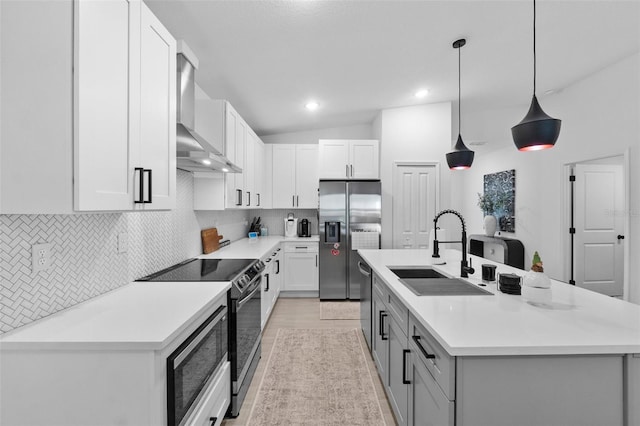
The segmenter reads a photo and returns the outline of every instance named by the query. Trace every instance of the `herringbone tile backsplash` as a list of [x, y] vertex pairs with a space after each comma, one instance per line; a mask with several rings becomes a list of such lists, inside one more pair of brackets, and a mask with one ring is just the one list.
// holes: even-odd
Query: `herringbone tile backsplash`
[[[2, 267], [0, 273], [0, 334], [112, 290], [139, 278], [201, 253], [200, 229], [216, 225], [227, 239], [235, 240], [245, 236], [248, 213], [234, 211], [193, 213], [193, 179], [190, 173], [178, 171], [177, 182], [177, 208], [171, 211], [62, 215], [0, 215], [0, 260]], [[48, 271], [31, 272], [31, 245], [45, 242], [52, 243], [53, 265]], [[120, 233], [127, 233], [128, 248], [126, 253], [117, 254], [117, 238]]]

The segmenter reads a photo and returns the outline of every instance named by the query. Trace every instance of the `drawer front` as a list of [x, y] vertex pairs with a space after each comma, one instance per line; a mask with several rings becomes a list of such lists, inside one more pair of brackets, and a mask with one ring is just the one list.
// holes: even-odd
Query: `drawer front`
[[211, 383], [207, 391], [207, 395], [202, 399], [192, 414], [187, 424], [198, 426], [219, 426], [222, 422], [230, 403], [230, 392], [231, 388], [230, 369], [230, 365], [227, 361], [217, 374], [215, 378]]
[[318, 242], [310, 243], [306, 243], [300, 242], [302, 243], [285, 243], [284, 251], [287, 253], [302, 252], [309, 252], [318, 253]]
[[409, 320], [409, 333], [408, 337], [415, 350], [415, 356], [424, 363], [431, 374], [449, 400], [455, 400], [455, 357], [451, 357], [437, 342], [426, 329], [419, 324], [412, 314]]
[[378, 297], [386, 304], [388, 300], [388, 289], [384, 283], [377, 275], [373, 274], [373, 295]]
[[408, 309], [405, 306], [393, 293], [389, 292], [389, 295], [387, 307], [391, 316], [396, 322], [402, 332], [407, 336], [408, 331], [409, 315]]

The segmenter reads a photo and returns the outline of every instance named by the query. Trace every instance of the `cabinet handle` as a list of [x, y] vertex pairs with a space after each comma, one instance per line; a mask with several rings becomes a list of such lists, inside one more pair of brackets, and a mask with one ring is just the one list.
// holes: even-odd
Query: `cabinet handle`
[[384, 311], [380, 311], [379, 314], [380, 315], [379, 322], [379, 326], [380, 330], [379, 334], [381, 338], [381, 340], [388, 340], [388, 337], [385, 336], [384, 331], [384, 318], [386, 318], [388, 316], [386, 312]]
[[293, 195], [292, 198], [292, 207], [295, 207], [295, 195]]
[[259, 192], [257, 195], [257, 206], [260, 206], [261, 204], [261, 197]]
[[277, 270], [276, 269], [276, 274], [279, 274], [280, 272], [280, 260], [278, 260], [280, 259], [276, 260]]
[[296, 207], [299, 207], [299, 196], [296, 195]]
[[142, 168], [137, 167], [134, 169], [135, 173], [139, 173], [139, 198], [134, 200], [134, 203], [138, 204], [139, 203], [144, 203], [144, 169]]
[[211, 426], [215, 426], [216, 423], [218, 418], [216, 417], [210, 417], [209, 419], [211, 423]]
[[250, 200], [251, 194], [248, 190], [247, 193], [247, 206], [250, 206], [251, 204]]
[[265, 292], [268, 292], [269, 291], [269, 287], [270, 279], [269, 274], [265, 274], [266, 281], [266, 285]]
[[314, 256], [316, 257], [316, 269], [318, 266], [318, 255]]
[[240, 189], [236, 189], [236, 196], [237, 196], [235, 205], [237, 206], [241, 206], [243, 202], [242, 201], [242, 190]]
[[412, 352], [408, 349], [403, 349], [403, 353], [402, 358], [403, 356], [402, 376], [402, 383], [405, 384], [411, 384], [411, 381], [406, 378], [406, 369], [407, 365], [406, 358], [407, 360], [407, 355], [411, 353]]
[[349, 165], [345, 165], [345, 176], [348, 177], [349, 177]]
[[353, 165], [350, 165], [350, 177], [353, 177]]
[[144, 203], [152, 203], [152, 169], [145, 169], [144, 168], [143, 173], [148, 173], [148, 200], [145, 200]]
[[435, 354], [429, 354], [420, 342], [421, 337], [416, 335], [412, 336], [412, 338], [414, 341], [416, 345], [426, 359], [436, 359]]

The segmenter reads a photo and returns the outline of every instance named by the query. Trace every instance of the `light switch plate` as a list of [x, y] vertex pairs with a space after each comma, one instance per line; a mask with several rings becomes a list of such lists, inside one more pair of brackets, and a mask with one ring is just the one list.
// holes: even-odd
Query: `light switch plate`
[[127, 233], [119, 233], [117, 237], [117, 253], [121, 254], [122, 253], [126, 253], [128, 249], [128, 237]]
[[32, 271], [37, 272], [47, 270], [51, 268], [53, 262], [52, 251], [52, 243], [44, 243], [42, 244], [36, 244], [32, 245]]

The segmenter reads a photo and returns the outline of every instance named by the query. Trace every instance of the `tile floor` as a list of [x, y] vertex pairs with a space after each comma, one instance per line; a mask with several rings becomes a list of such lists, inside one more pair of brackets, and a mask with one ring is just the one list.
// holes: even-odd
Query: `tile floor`
[[[279, 298], [269, 320], [263, 332], [262, 341], [262, 356], [242, 407], [239, 416], [235, 419], [225, 419], [221, 425], [228, 426], [247, 426], [248, 417], [257, 394], [258, 388], [263, 376], [266, 363], [274, 341], [278, 328], [360, 328], [360, 320], [320, 320], [320, 299], [302, 298]], [[375, 390], [388, 426], [392, 426], [396, 424], [389, 404], [385, 394], [373, 360], [369, 353], [366, 360], [374, 381]], [[363, 335], [359, 333], [363, 346], [366, 347]]]

